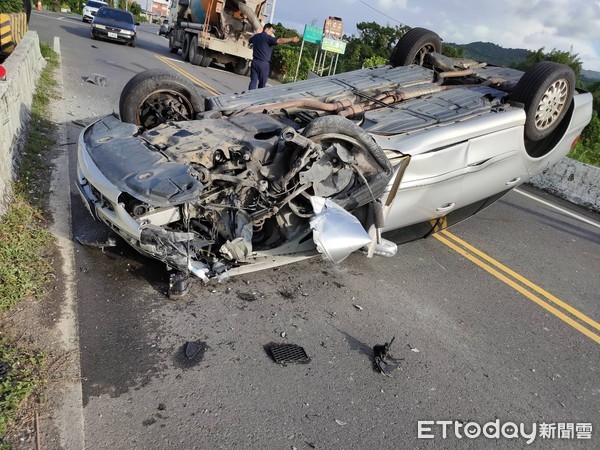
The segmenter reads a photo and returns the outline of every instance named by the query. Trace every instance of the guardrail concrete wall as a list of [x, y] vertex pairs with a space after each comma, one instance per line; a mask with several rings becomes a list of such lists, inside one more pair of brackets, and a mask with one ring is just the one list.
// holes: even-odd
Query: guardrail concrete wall
[[32, 99], [40, 73], [45, 65], [45, 61], [40, 52], [39, 39], [37, 33], [33, 31], [28, 31], [12, 53], [3, 63], [7, 73], [5, 81], [0, 81], [0, 218], [5, 215], [12, 196], [11, 183], [14, 177], [15, 156], [19, 142], [30, 116]]
[[596, 212], [600, 212], [600, 168], [592, 166], [567, 158], [563, 158], [557, 164], [531, 179], [529, 183], [535, 187], [544, 190], [567, 200], [571, 202], [585, 207]]

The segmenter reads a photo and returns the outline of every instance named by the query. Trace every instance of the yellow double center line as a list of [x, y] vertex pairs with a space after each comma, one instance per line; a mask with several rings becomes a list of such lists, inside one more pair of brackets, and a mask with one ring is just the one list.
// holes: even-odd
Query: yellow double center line
[[182, 69], [176, 64], [167, 58], [159, 55], [153, 55], [159, 60], [173, 69], [185, 77], [214, 95], [218, 95], [221, 93], [216, 90], [208, 84], [192, 75], [186, 71]]
[[[543, 308], [596, 342], [600, 344], [600, 335], [596, 333], [600, 328], [600, 324], [530, 281], [510, 269], [451, 233], [445, 230], [433, 236], [440, 241], [514, 289]], [[573, 317], [580, 319], [576, 321]], [[556, 308], [560, 307], [562, 311]], [[587, 324], [589, 328], [583, 325]]]

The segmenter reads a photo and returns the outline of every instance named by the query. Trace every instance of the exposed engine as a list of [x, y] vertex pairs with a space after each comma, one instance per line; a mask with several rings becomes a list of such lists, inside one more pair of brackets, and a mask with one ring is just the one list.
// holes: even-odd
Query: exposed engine
[[[251, 113], [227, 118], [216, 118], [161, 125], [144, 133], [141, 137], [151, 149], [161, 153], [168, 161], [190, 167], [190, 175], [202, 184], [199, 192], [192, 200], [172, 205], [168, 222], [154, 225], [150, 219], [142, 231], [141, 246], [147, 251], [180, 269], [201, 264], [207, 277], [236, 263], [243, 263], [253, 252], [277, 247], [310, 231], [308, 223], [313, 214], [310, 196], [329, 198], [347, 210], [353, 211], [373, 201], [381, 195], [392, 174], [392, 167], [381, 149], [370, 136], [347, 118], [332, 116], [318, 118], [300, 132], [296, 123], [261, 114]], [[157, 214], [156, 210], [130, 191], [131, 197], [127, 203], [127, 211], [140, 222]]]

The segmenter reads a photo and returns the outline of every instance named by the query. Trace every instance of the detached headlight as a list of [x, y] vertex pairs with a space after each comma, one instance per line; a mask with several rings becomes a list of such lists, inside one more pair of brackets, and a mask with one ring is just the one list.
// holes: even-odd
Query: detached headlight
[[133, 31], [127, 30], [121, 30], [122, 33], [128, 35], [134, 35], [135, 33]]
[[96, 24], [92, 23], [92, 27], [102, 29], [106, 29], [106, 27], [104, 25], [100, 24]]

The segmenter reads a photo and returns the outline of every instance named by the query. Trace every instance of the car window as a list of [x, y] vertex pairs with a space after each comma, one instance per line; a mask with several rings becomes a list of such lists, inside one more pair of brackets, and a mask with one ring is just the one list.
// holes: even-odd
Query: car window
[[131, 24], [134, 24], [133, 17], [130, 13], [124, 11], [106, 8], [102, 8], [97, 13], [96, 17], [101, 18], [107, 18]]
[[108, 5], [105, 3], [91, 0], [87, 2], [86, 6], [96, 8], [100, 8]]

